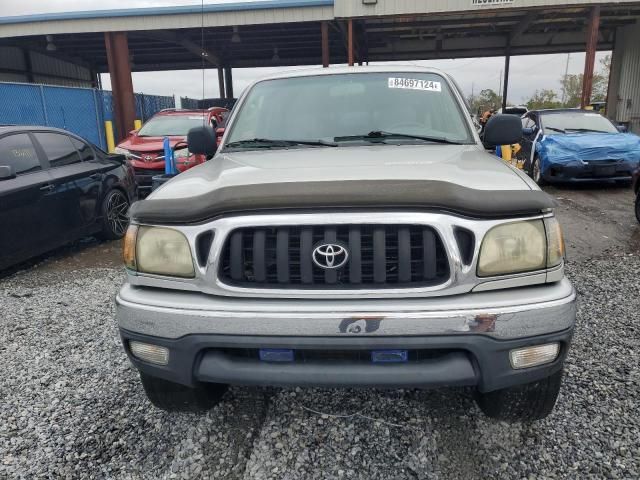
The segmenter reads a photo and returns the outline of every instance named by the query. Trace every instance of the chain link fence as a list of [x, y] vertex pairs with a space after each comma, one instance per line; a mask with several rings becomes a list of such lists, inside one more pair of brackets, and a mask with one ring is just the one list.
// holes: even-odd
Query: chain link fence
[[[112, 92], [94, 89], [0, 82], [0, 124], [33, 125], [51, 126], [68, 130], [105, 149], [106, 145], [104, 122], [113, 119], [113, 111]], [[165, 108], [173, 108], [175, 104], [175, 97], [140, 94], [136, 94], [136, 114], [138, 119], [145, 121], [157, 112]]]

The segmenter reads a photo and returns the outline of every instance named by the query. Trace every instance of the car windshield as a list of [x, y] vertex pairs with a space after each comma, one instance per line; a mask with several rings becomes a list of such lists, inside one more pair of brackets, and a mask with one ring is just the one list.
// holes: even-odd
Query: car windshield
[[[256, 84], [248, 93], [233, 121], [226, 143], [230, 148], [291, 148], [293, 142], [316, 142], [315, 147], [337, 142], [339, 146], [372, 143], [425, 143], [434, 138], [440, 143], [471, 143], [472, 139], [462, 109], [445, 80], [438, 74], [389, 72], [321, 75], [263, 81]], [[294, 144], [299, 148], [312, 148], [312, 145]]]
[[586, 132], [615, 133], [619, 131], [616, 128], [609, 120], [597, 113], [587, 112], [564, 112], [560, 113], [547, 113], [542, 116], [542, 122], [545, 135], [553, 135], [569, 133]]
[[204, 115], [192, 114], [187, 115], [160, 115], [152, 118], [142, 126], [138, 133], [139, 136], [146, 137], [179, 136], [186, 136], [190, 129], [195, 127], [202, 126], [205, 118]]

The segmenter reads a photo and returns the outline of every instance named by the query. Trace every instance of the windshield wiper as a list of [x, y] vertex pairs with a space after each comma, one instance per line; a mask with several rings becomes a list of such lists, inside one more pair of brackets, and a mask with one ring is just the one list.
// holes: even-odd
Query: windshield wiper
[[567, 133], [566, 130], [560, 128], [545, 126], [545, 130], [549, 130], [558, 132], [563, 133]]
[[605, 133], [609, 133], [600, 130], [584, 128], [568, 128], [567, 130], [578, 132], [586, 132]]
[[365, 135], [356, 135], [335, 137], [334, 141], [339, 142], [355, 140], [378, 141], [382, 139], [394, 138], [415, 139], [438, 143], [460, 145], [462, 144], [462, 142], [451, 140], [444, 137], [415, 135], [409, 134], [380, 131], [372, 131]]
[[231, 142], [226, 145], [226, 147], [233, 148], [251, 146], [249, 147], [264, 148], [279, 148], [291, 146], [302, 145], [334, 147], [338, 146], [336, 143], [323, 141], [323, 140], [312, 141], [302, 140], [289, 140], [271, 139], [255, 138], [253, 139], [248, 139]]

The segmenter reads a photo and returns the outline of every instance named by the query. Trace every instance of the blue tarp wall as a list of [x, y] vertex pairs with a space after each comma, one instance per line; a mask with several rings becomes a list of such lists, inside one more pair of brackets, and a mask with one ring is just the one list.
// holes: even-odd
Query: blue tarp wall
[[[0, 82], [0, 124], [18, 124], [52, 126], [68, 130], [105, 149], [106, 145], [104, 122], [113, 119], [112, 92], [93, 89], [51, 86], [34, 84], [8, 83]], [[136, 118], [144, 121], [161, 109], [175, 107], [175, 97], [136, 94]]]

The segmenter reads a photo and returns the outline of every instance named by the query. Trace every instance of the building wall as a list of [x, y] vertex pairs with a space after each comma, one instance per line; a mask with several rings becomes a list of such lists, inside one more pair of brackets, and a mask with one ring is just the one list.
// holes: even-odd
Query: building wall
[[79, 87], [93, 87], [93, 78], [90, 69], [71, 62], [51, 57], [39, 52], [27, 51], [17, 47], [3, 46], [0, 49], [0, 81], [12, 82], [36, 83], [62, 86]]
[[616, 38], [612, 59], [612, 68], [608, 98], [607, 112], [609, 117], [616, 122], [627, 124], [632, 132], [640, 134], [640, 25], [636, 24], [617, 29]]
[[510, 9], [528, 7], [565, 7], [569, 5], [615, 4], [624, 2], [607, 0], [575, 0], [571, 1], [553, 0], [431, 0], [379, 0], [374, 4], [365, 4], [366, 0], [335, 0], [334, 13], [337, 18], [367, 16], [412, 14], [421, 13], [440, 13], [483, 10], [488, 9]]

